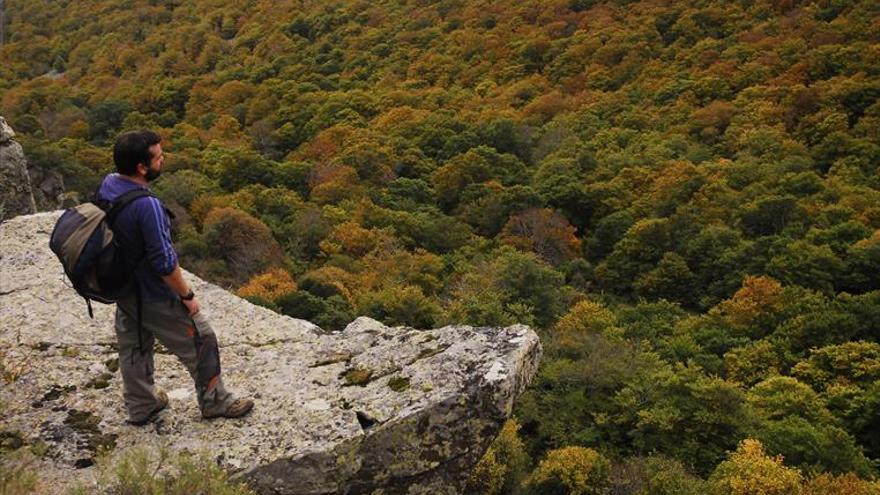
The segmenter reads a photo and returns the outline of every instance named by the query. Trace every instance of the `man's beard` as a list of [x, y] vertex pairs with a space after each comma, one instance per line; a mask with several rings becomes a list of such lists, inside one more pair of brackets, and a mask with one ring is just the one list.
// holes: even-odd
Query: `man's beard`
[[158, 178], [161, 174], [161, 169], [157, 169], [149, 168], [146, 173], [145, 178], [147, 182], [151, 182]]

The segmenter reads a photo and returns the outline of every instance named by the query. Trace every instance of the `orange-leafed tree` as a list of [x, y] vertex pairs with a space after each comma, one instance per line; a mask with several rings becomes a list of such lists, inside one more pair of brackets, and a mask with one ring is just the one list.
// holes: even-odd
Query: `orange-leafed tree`
[[774, 313], [782, 309], [784, 301], [783, 287], [779, 282], [772, 278], [764, 276], [747, 276], [744, 281], [742, 287], [730, 298], [718, 304], [711, 312], [718, 315], [735, 326], [749, 327], [764, 314]]
[[335, 226], [328, 235], [319, 245], [323, 253], [327, 255], [342, 254], [356, 258], [361, 258], [381, 245], [390, 245], [394, 240], [392, 234], [386, 229], [367, 229], [355, 222], [348, 221]]
[[561, 214], [545, 208], [531, 208], [509, 218], [500, 235], [501, 241], [525, 251], [530, 251], [535, 253], [551, 264], [556, 265], [579, 256], [581, 246], [581, 242], [575, 234], [576, 230]]
[[204, 221], [203, 234], [211, 255], [225, 261], [229, 280], [237, 285], [245, 282], [255, 275], [283, 262], [283, 251], [266, 225], [258, 219], [238, 209], [226, 207], [211, 209]]
[[310, 182], [314, 184], [310, 192], [310, 199], [319, 204], [336, 204], [346, 199], [357, 199], [365, 195], [365, 189], [360, 183], [356, 169], [351, 167], [332, 164], [315, 166]]
[[273, 303], [283, 296], [297, 290], [297, 285], [288, 271], [280, 267], [276, 267], [253, 277], [248, 282], [237, 291], [238, 295], [246, 298], [257, 297]]

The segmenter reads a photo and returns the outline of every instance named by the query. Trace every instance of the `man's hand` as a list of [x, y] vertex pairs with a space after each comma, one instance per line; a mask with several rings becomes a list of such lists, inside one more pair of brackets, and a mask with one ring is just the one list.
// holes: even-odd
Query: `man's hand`
[[[188, 294], [191, 290], [189, 286], [183, 278], [179, 265], [176, 265], [173, 271], [167, 275], [162, 277], [166, 284], [170, 287], [172, 291], [180, 296]], [[180, 300], [186, 306], [189, 311], [190, 316], [194, 315], [198, 312], [200, 308], [199, 304], [195, 298], [188, 300]]]
[[199, 303], [195, 297], [190, 300], [182, 300], [180, 301], [187, 307], [190, 317], [198, 313], [200, 309]]

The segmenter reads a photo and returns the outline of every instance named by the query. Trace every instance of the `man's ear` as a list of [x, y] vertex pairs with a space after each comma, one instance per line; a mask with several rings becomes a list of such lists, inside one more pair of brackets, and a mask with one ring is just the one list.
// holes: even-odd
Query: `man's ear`
[[136, 170], [139, 176], [140, 175], [144, 175], [147, 173], [148, 169], [143, 163], [138, 163]]

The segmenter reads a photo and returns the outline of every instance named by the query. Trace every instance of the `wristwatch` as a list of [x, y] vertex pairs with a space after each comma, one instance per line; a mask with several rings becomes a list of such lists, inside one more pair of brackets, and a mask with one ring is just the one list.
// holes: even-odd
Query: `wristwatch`
[[194, 299], [195, 295], [194, 291], [191, 288], [188, 293], [184, 296], [180, 296], [180, 299], [184, 301], [189, 301]]

